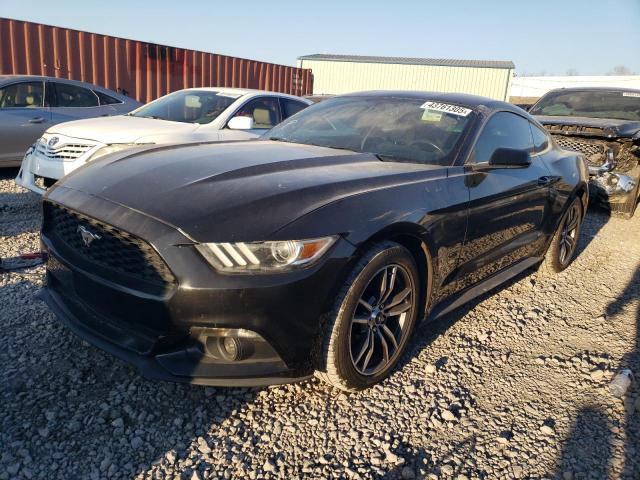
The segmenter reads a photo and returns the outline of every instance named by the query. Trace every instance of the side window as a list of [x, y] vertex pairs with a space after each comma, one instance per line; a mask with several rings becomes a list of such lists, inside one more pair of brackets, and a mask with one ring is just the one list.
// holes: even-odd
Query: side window
[[304, 103], [297, 101], [285, 98], [281, 98], [282, 111], [283, 115], [283, 120], [288, 118], [293, 115], [307, 107], [308, 105]]
[[472, 158], [475, 163], [488, 162], [496, 149], [501, 148], [508, 148], [525, 150], [531, 152], [533, 151], [533, 141], [529, 121], [518, 115], [507, 112], [498, 112], [492, 116], [486, 124], [477, 141]]
[[539, 153], [547, 149], [549, 144], [549, 140], [547, 134], [537, 126], [530, 123], [530, 126], [533, 138], [535, 152]]
[[44, 99], [43, 82], [23, 82], [9, 85], [0, 89], [0, 109], [9, 108], [39, 108], [44, 106]]
[[234, 116], [246, 116], [254, 118], [254, 128], [259, 129], [269, 129], [281, 122], [278, 102], [278, 98], [274, 97], [261, 97], [250, 101], [242, 107]]
[[99, 106], [99, 101], [97, 96], [91, 90], [69, 84], [55, 82], [56, 99], [54, 107], [86, 107], [95, 107]]
[[122, 101], [115, 98], [97, 90], [93, 90], [94, 94], [98, 97], [100, 104], [100, 105], [104, 105], [119, 104], [123, 103]]

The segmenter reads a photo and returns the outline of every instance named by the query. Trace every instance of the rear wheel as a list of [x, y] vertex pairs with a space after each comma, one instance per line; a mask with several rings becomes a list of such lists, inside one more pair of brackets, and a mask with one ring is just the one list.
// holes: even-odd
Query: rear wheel
[[542, 274], [555, 274], [560, 272], [567, 268], [573, 260], [576, 251], [583, 218], [583, 213], [582, 204], [579, 198], [575, 198], [572, 202], [562, 218], [544, 258], [539, 270]]
[[384, 379], [392, 370], [405, 348], [415, 324], [418, 309], [419, 289], [419, 276], [413, 257], [403, 246], [386, 241], [375, 246], [367, 252], [354, 268], [345, 282], [327, 325], [323, 344], [322, 363], [317, 375], [320, 379], [342, 390], [353, 391], [368, 387]]

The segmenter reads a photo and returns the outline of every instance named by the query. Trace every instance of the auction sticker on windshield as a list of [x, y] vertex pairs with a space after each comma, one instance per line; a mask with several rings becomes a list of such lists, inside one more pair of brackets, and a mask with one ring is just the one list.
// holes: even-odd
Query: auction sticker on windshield
[[428, 101], [422, 104], [420, 108], [427, 110], [442, 112], [464, 117], [468, 116], [473, 110], [467, 108], [455, 105], [444, 103]]

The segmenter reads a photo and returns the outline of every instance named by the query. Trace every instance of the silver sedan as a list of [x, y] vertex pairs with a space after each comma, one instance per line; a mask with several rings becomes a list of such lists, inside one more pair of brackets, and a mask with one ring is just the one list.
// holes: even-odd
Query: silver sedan
[[73, 120], [95, 117], [125, 114], [142, 104], [122, 94], [89, 83], [50, 77], [20, 75], [0, 75], [0, 167], [19, 166], [26, 150], [52, 125]]

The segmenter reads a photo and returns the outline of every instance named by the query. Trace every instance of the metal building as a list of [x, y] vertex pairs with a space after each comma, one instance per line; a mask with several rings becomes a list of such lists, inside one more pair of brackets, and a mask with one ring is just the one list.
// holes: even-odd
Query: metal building
[[411, 90], [470, 93], [500, 100], [508, 100], [511, 78], [515, 67], [512, 61], [493, 61], [363, 56], [319, 54], [298, 57], [298, 67], [312, 70], [313, 78], [313, 93], [317, 95], [326, 94], [337, 94], [367, 90]]
[[312, 79], [310, 71], [288, 66], [150, 43], [0, 17], [0, 74], [26, 74], [51, 76], [89, 82], [124, 93], [142, 102], [147, 102], [176, 90], [193, 87], [216, 86], [250, 88], [282, 92], [297, 95], [311, 94], [312, 88]]

